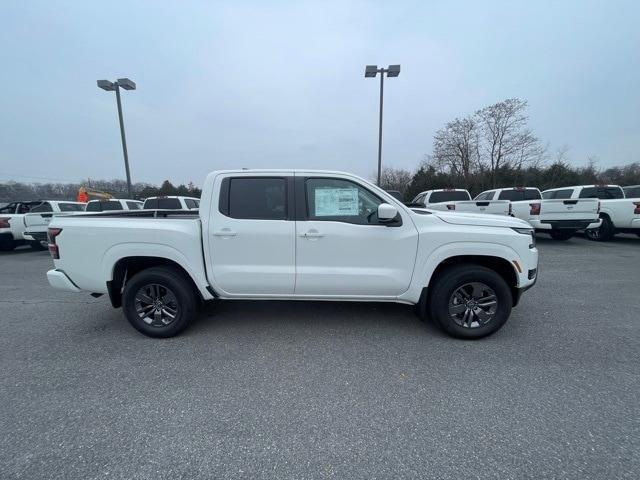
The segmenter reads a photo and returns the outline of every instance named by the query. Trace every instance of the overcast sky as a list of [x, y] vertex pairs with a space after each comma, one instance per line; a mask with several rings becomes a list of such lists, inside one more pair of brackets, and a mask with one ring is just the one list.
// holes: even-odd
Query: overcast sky
[[531, 128], [552, 149], [569, 144], [572, 163], [581, 164], [594, 155], [602, 167], [639, 160], [640, 128], [640, 1], [546, 1], [288, 2], [176, 2], [3, 1], [0, 7], [0, 180], [35, 181], [125, 178], [114, 94], [97, 89], [95, 80], [131, 77], [139, 89], [122, 94], [133, 180], [157, 183], [165, 179], [200, 184], [209, 170], [242, 167], [268, 168], [283, 167], [340, 169], [371, 177], [377, 162], [378, 81], [362, 77], [365, 64], [402, 64], [401, 76], [385, 81], [383, 164], [414, 169], [431, 149], [433, 133], [447, 121], [509, 97], [528, 99]]

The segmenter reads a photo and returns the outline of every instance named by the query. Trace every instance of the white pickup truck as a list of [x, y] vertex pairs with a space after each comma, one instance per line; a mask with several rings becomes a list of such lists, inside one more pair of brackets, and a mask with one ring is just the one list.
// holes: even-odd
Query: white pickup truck
[[600, 202], [599, 215], [602, 223], [594, 228], [590, 226], [584, 227], [588, 238], [598, 241], [608, 241], [617, 233], [631, 233], [640, 234], [640, 199], [626, 198], [622, 188], [616, 185], [585, 185], [559, 188], [547, 190], [542, 193], [543, 199], [569, 199], [573, 201], [585, 199], [594, 199]]
[[524, 220], [534, 227], [536, 231], [547, 233], [555, 240], [568, 240], [579, 230], [587, 228], [596, 228], [600, 226], [599, 213], [599, 202], [595, 199], [585, 199], [543, 198], [541, 192], [536, 187], [513, 187], [488, 190], [478, 195], [475, 200], [507, 200], [511, 202], [511, 215]]
[[[25, 238], [24, 234], [26, 226], [24, 218], [30, 212], [49, 211], [51, 204], [62, 204], [58, 209], [77, 208], [74, 206], [70, 207], [66, 204], [74, 204], [77, 202], [61, 202], [55, 201], [35, 200], [37, 201], [17, 202], [13, 202], [5, 206], [0, 209], [0, 251], [4, 251], [13, 250], [14, 248], [27, 242], [35, 249], [39, 250], [43, 248], [39, 242], [35, 241], [31, 238]], [[46, 231], [44, 237], [46, 241]]]
[[205, 181], [199, 212], [159, 211], [117, 212], [54, 217], [49, 228], [49, 248], [56, 266], [46, 274], [51, 286], [70, 291], [109, 295], [113, 307], [122, 307], [128, 320], [139, 331], [154, 338], [177, 335], [193, 319], [200, 301], [242, 299], [375, 301], [414, 304], [422, 316], [428, 315], [450, 335], [463, 338], [479, 338], [493, 333], [505, 323], [522, 292], [536, 283], [539, 256], [531, 227], [523, 221], [509, 217], [441, 212], [408, 208], [385, 191], [359, 177], [339, 172], [278, 170], [233, 170], [210, 172]]
[[436, 189], [425, 191], [420, 193], [410, 202], [409, 206], [422, 206], [425, 208], [436, 210], [445, 210], [468, 213], [476, 213], [506, 215], [510, 215], [510, 202], [503, 200], [490, 201], [486, 200], [472, 200], [469, 191], [462, 189]]
[[41, 204], [31, 209], [29, 213], [24, 215], [22, 220], [24, 225], [23, 238], [34, 250], [43, 250], [47, 248], [47, 229], [52, 217], [59, 215], [69, 215], [84, 212], [86, 204], [82, 202], [64, 201], [43, 201]]

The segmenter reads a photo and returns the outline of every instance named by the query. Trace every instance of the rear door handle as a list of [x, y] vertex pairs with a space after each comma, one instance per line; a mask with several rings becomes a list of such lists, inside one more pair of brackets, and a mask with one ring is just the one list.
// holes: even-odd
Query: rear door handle
[[310, 231], [300, 234], [301, 237], [306, 238], [320, 238], [325, 236], [325, 235], [319, 232], [315, 231]]
[[235, 237], [238, 233], [234, 231], [229, 228], [224, 228], [220, 230], [213, 233], [214, 236], [221, 237]]

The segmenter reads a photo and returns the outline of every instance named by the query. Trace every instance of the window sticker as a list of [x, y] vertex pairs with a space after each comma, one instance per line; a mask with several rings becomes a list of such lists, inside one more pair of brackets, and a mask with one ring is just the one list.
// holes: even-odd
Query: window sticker
[[358, 188], [323, 188], [321, 189], [315, 189], [315, 216], [356, 216], [359, 214], [358, 195]]

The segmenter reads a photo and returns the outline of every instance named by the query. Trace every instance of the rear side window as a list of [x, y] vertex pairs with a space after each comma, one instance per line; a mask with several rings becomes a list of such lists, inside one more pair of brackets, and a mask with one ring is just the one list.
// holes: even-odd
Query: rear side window
[[155, 208], [162, 209], [172, 209], [178, 210], [182, 208], [179, 199], [175, 198], [161, 198], [157, 200], [158, 204], [159, 205]]
[[579, 198], [587, 198], [610, 199], [615, 199], [624, 198], [624, 193], [620, 187], [587, 187], [582, 189]]
[[85, 207], [85, 205], [84, 204], [72, 203], [59, 203], [58, 206], [61, 212], [63, 212], [84, 211]]
[[423, 204], [424, 206], [424, 202], [425, 194], [419, 194], [410, 202], [412, 203], [419, 204]]
[[531, 188], [529, 190], [529, 188], [524, 190], [524, 199], [527, 200], [536, 200], [541, 199], [541, 195], [539, 191], [539, 190]]
[[570, 199], [573, 193], [573, 189], [563, 189], [561, 190], [549, 191], [542, 194], [542, 199]]
[[471, 199], [468, 193], [464, 191], [443, 191], [441, 192], [433, 192], [429, 199], [429, 203], [438, 203], [450, 201], [456, 201], [471, 200]]
[[52, 212], [53, 210], [52, 206], [47, 202], [45, 202], [31, 209], [31, 212], [34, 213], [48, 212]]
[[[263, 220], [283, 220], [287, 218], [286, 190], [286, 179], [279, 177], [261, 177], [257, 178], [226, 178], [221, 191], [220, 212], [233, 218]], [[226, 194], [227, 198], [223, 198]]]
[[140, 202], [136, 202], [128, 201], [126, 203], [127, 207], [131, 210], [137, 210], [142, 208], [142, 204]]
[[192, 209], [198, 208], [198, 203], [196, 200], [190, 199], [186, 199], [184, 200], [187, 207], [187, 208]]

